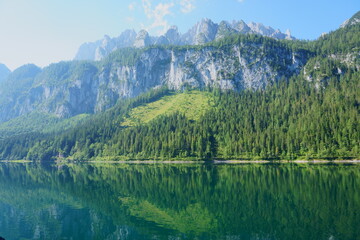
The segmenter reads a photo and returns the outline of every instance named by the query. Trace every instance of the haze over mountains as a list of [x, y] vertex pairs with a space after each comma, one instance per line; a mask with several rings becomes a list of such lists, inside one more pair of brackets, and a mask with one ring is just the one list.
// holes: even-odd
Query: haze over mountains
[[[256, 90], [263, 89], [283, 78], [288, 78], [304, 71], [309, 79], [317, 79], [311, 73], [315, 63], [311, 59], [317, 54], [308, 48], [289, 48], [291, 41], [284, 45], [279, 39], [296, 39], [289, 34], [284, 34], [279, 31], [263, 25], [254, 23], [246, 24], [242, 21], [214, 23], [208, 19], [204, 19], [197, 24], [184, 34], [180, 34], [175, 26], [170, 28], [165, 35], [158, 37], [152, 37], [145, 31], [136, 32], [132, 30], [126, 30], [117, 38], [106, 37], [102, 40], [92, 43], [87, 43], [81, 46], [77, 55], [76, 59], [102, 60], [98, 62], [88, 61], [73, 61], [56, 63], [42, 69], [31, 64], [22, 66], [11, 73], [4, 65], [0, 65], [0, 122], [4, 122], [9, 120], [35, 111], [54, 115], [58, 117], [70, 117], [85, 113], [96, 113], [101, 112], [113, 106], [120, 99], [135, 97], [154, 88], [164, 86], [176, 90], [183, 89], [187, 87], [203, 89], [207, 87], [240, 91], [246, 89]], [[355, 52], [350, 52], [345, 56], [341, 54], [335, 54], [330, 58], [335, 58], [346, 64], [355, 64], [358, 58]], [[342, 25], [342, 29], [356, 25], [359, 21], [359, 12]], [[313, 42], [320, 44], [319, 40]], [[342, 67], [338, 67], [340, 73]]]
[[95, 42], [84, 43], [79, 49], [74, 59], [77, 60], [101, 60], [110, 53], [118, 49], [126, 47], [134, 47], [139, 48], [154, 45], [198, 45], [221, 39], [232, 34], [257, 34], [278, 39], [295, 40], [288, 29], [285, 34], [280, 31], [264, 25], [260, 23], [252, 23], [246, 24], [243, 20], [230, 22], [222, 21], [218, 24], [209, 19], [203, 19], [195, 25], [185, 33], [181, 34], [176, 26], [172, 26], [164, 35], [158, 36], [150, 36], [146, 30], [142, 30], [137, 33], [133, 30], [126, 30], [117, 37], [111, 39], [109, 36], [105, 35], [103, 39]]

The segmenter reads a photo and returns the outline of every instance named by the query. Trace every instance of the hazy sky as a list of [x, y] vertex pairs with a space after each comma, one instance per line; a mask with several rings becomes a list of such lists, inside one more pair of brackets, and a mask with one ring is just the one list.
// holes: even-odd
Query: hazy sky
[[4, 63], [12, 70], [26, 63], [33, 63], [42, 67], [54, 62], [65, 60], [70, 60], [74, 57], [79, 46], [83, 43], [100, 39], [106, 34], [112, 37], [118, 36], [124, 29], [146, 29], [153, 35], [158, 35], [172, 25], [177, 25], [182, 33], [203, 18], [209, 18], [218, 23], [222, 20], [243, 20], [247, 22], [258, 22], [284, 31], [289, 28], [295, 37], [303, 39], [315, 39], [322, 33], [337, 29], [341, 23], [360, 10], [360, 0], [156, 0], [152, 1], [148, 0], [0, 0], [0, 63]]

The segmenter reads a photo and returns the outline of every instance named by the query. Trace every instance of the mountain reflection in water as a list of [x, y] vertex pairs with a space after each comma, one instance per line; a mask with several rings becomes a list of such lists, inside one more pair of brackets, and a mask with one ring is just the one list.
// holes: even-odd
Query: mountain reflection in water
[[258, 164], [235, 165], [169, 164], [74, 164], [60, 166], [52, 165], [40, 165], [29, 163], [0, 163], [0, 235], [7, 240], [16, 239], [223, 239], [231, 240], [248, 239], [360, 239], [360, 165], [334, 165]]

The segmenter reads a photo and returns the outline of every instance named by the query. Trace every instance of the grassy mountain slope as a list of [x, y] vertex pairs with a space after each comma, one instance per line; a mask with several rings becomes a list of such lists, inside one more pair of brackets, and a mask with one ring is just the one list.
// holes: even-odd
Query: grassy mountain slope
[[214, 101], [213, 96], [207, 92], [195, 91], [181, 93], [168, 95], [154, 102], [149, 103], [135, 108], [130, 111], [129, 116], [125, 118], [121, 125], [124, 126], [135, 126], [139, 124], [147, 123], [152, 120], [159, 116], [164, 115], [169, 115], [173, 114], [177, 112], [184, 113], [186, 117], [190, 120], [198, 120], [209, 110], [214, 106]]

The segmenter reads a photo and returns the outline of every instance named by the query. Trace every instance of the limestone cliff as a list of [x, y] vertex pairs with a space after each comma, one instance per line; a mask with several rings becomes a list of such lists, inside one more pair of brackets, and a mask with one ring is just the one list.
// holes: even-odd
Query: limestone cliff
[[[0, 121], [4, 121], [32, 111], [38, 111], [55, 114], [60, 117], [68, 117], [83, 113], [93, 113], [103, 111], [114, 105], [120, 99], [134, 97], [153, 88], [161, 86], [166, 86], [171, 89], [181, 89], [186, 87], [201, 88], [213, 87], [223, 89], [232, 89], [238, 91], [245, 89], [262, 89], [284, 77], [288, 77], [299, 72], [308, 59], [308, 55], [305, 51], [301, 52], [294, 52], [282, 46], [279, 42], [272, 40], [261, 42], [255, 40], [239, 41], [233, 39], [230, 44], [222, 43], [193, 47], [153, 47], [146, 49], [136, 49], [124, 51], [120, 50], [101, 62], [90, 62], [76, 61], [53, 64], [37, 73], [30, 82], [28, 86], [16, 94], [7, 93], [11, 97], [1, 99]], [[129, 59], [129, 53], [134, 53], [134, 59]]]

